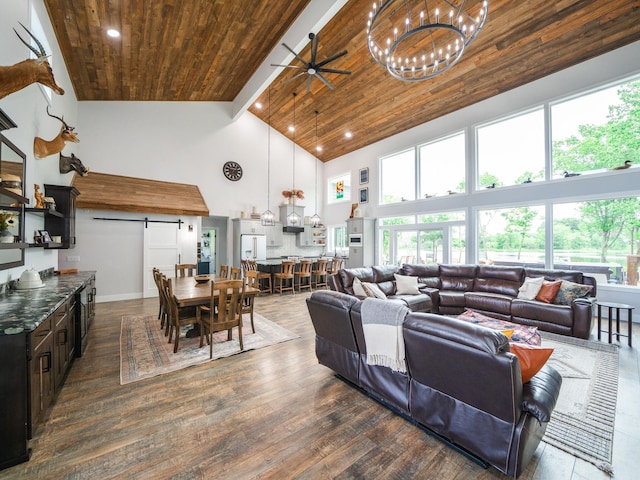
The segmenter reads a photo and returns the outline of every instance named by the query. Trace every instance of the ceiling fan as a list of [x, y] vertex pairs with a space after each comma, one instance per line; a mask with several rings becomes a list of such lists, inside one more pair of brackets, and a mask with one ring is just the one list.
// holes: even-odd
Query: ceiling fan
[[335, 88], [321, 73], [351, 74], [351, 71], [325, 68], [325, 65], [347, 54], [347, 50], [342, 51], [320, 62], [316, 63], [316, 58], [318, 42], [318, 36], [310, 32], [309, 37], [312, 43], [311, 48], [311, 59], [307, 62], [288, 46], [284, 42], [282, 45], [294, 55], [305, 66], [270, 64], [272, 66], [304, 70], [282, 83], [288, 83], [304, 75], [308, 75], [306, 91], [309, 92], [312, 80], [314, 76], [320, 80], [333, 91]]

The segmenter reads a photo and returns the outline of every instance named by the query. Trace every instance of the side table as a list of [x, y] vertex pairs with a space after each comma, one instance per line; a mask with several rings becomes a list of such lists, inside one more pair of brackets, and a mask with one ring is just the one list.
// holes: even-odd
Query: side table
[[[618, 341], [620, 340], [620, 337], [628, 337], [628, 345], [632, 347], [632, 311], [634, 307], [630, 305], [618, 303], [604, 302], [597, 301], [598, 340], [601, 339], [602, 306], [608, 309], [608, 342], [612, 344], [612, 334], [615, 334]], [[628, 334], [626, 335], [620, 333], [620, 310], [627, 310], [628, 316], [627, 320], [628, 326]], [[613, 313], [614, 309], [615, 311], [616, 330], [614, 333], [612, 327]]]

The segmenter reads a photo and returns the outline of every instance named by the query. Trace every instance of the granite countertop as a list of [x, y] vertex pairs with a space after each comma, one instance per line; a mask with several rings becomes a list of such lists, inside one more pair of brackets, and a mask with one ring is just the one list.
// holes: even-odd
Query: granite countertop
[[4, 294], [0, 295], [0, 335], [15, 334], [33, 331], [77, 290], [87, 283], [95, 274], [94, 270], [57, 276], [51, 276], [43, 278], [44, 287], [27, 290], [10, 290]]

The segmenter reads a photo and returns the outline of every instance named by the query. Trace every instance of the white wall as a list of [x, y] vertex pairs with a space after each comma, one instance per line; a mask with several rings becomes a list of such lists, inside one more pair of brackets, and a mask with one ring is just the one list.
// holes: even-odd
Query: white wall
[[[47, 116], [46, 111], [47, 101], [39, 85], [33, 84], [0, 100], [0, 107], [19, 127], [3, 131], [3, 134], [27, 155], [26, 164], [25, 193], [33, 205], [33, 183], [39, 184], [44, 192], [43, 184], [67, 185], [71, 180], [71, 174], [63, 175], [58, 172], [58, 155], [38, 160], [33, 156], [33, 140], [36, 135], [49, 140], [59, 134], [60, 122]], [[56, 81], [66, 92], [63, 96], [53, 94], [50, 110], [55, 115], [62, 116], [71, 126], [77, 126], [77, 101], [42, 0], [2, 1], [0, 20], [0, 65], [7, 66], [15, 64], [28, 58], [30, 53], [13, 32], [14, 27], [27, 41], [28, 37], [18, 22], [28, 27], [30, 23], [30, 5], [33, 4], [43, 25], [47, 39], [51, 47], [51, 60]], [[39, 270], [58, 266], [58, 256], [56, 250], [45, 250], [41, 248], [32, 248], [25, 251], [25, 266], [0, 271], [0, 284], [19, 277], [23, 270], [32, 267]], [[25, 228], [26, 241], [32, 241], [33, 229], [44, 229], [42, 214], [27, 214]], [[72, 152], [78, 153], [77, 145], [68, 145], [63, 152], [68, 156]]]

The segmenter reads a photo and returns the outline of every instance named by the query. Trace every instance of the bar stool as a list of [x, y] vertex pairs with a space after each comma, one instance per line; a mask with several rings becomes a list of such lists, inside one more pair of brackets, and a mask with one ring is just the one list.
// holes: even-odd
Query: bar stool
[[281, 272], [275, 273], [274, 276], [274, 292], [278, 292], [281, 294], [285, 291], [290, 291], [294, 294], [294, 271], [295, 263], [292, 261], [282, 261], [282, 268]]
[[299, 293], [304, 288], [312, 289], [312, 275], [311, 271], [313, 262], [309, 260], [301, 260], [299, 270], [294, 273], [295, 278], [297, 278], [298, 289]]
[[318, 259], [316, 262], [316, 268], [312, 270], [312, 279], [316, 289], [320, 287], [327, 287], [327, 277], [328, 273], [327, 270], [328, 260], [324, 259]]

